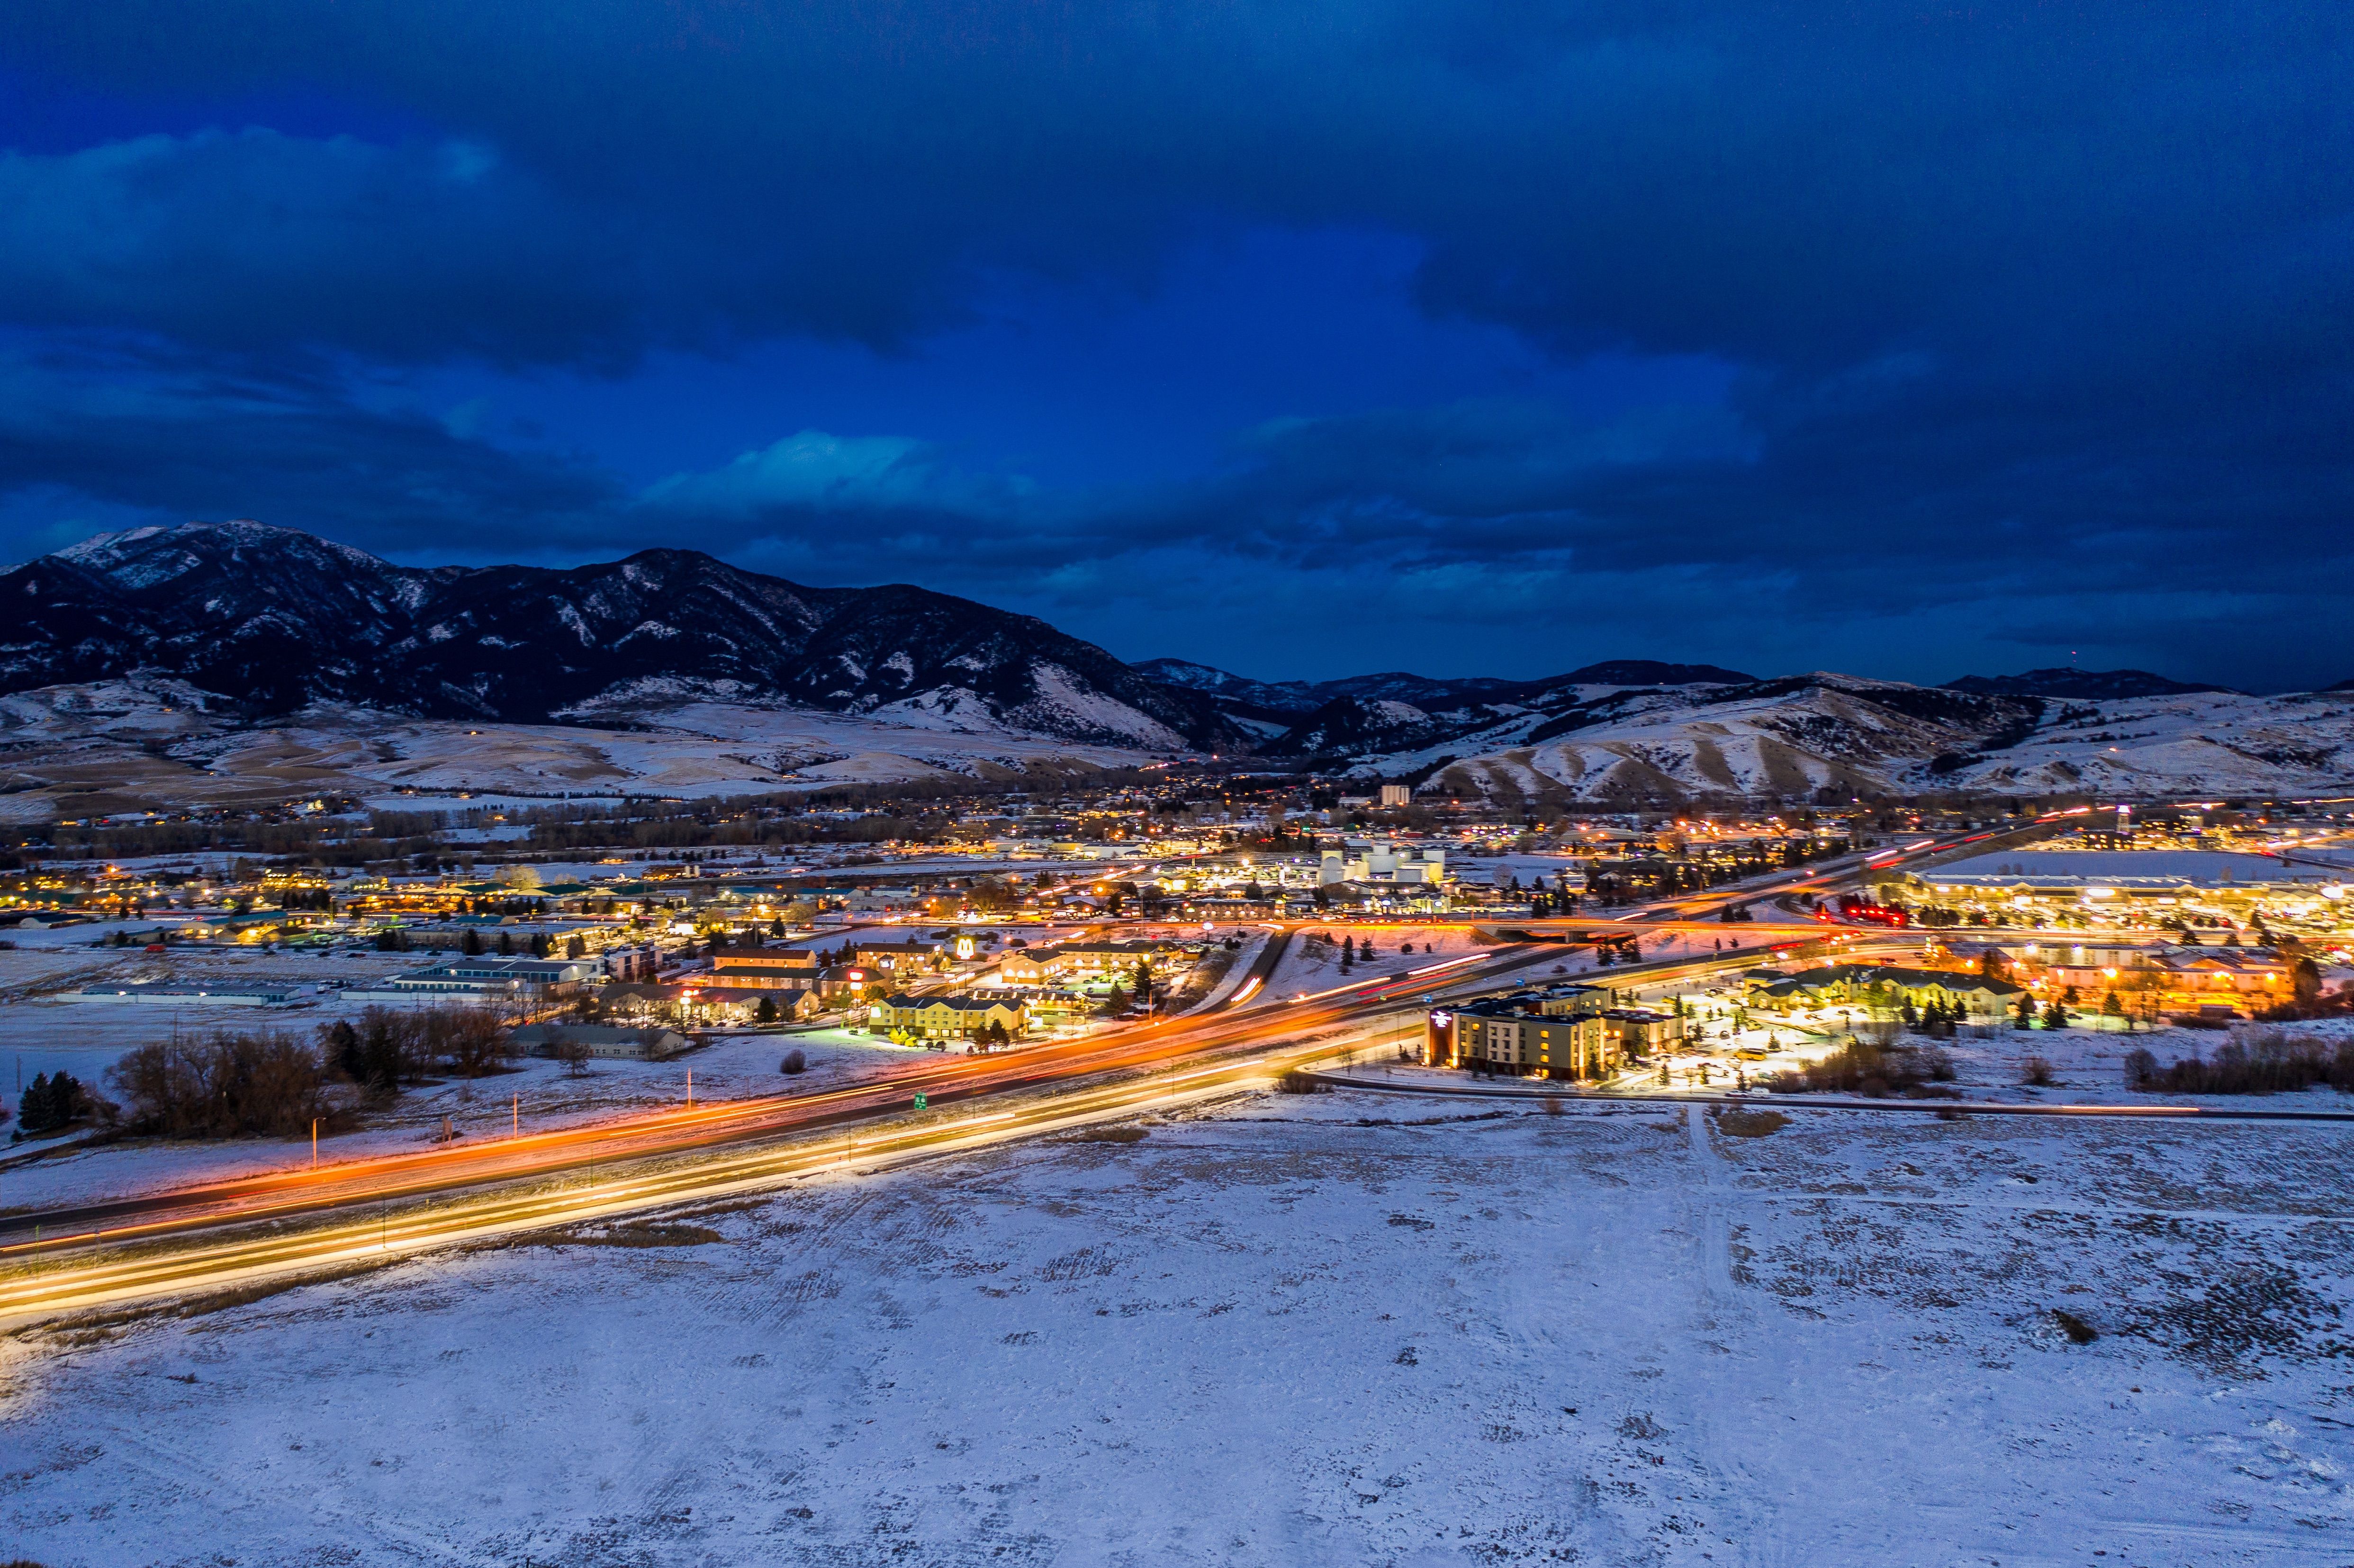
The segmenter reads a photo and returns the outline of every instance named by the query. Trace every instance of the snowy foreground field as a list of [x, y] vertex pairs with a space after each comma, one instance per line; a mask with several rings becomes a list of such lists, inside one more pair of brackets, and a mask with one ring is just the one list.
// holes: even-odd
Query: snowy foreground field
[[[1557, 1116], [1386, 1095], [1244, 1100], [1116, 1142], [1054, 1141], [794, 1189], [766, 1202], [403, 1263], [377, 1273], [99, 1328], [18, 1335], [0, 1365], [0, 1553], [48, 1564], [1230, 1563], [2343, 1563], [2354, 1561], [2354, 1359], [2347, 1355], [2349, 1127], [2139, 1126], [1840, 1112], [1721, 1126], [1698, 1108], [1575, 1107]], [[2098, 1335], [2078, 1343], [2054, 1308]]]

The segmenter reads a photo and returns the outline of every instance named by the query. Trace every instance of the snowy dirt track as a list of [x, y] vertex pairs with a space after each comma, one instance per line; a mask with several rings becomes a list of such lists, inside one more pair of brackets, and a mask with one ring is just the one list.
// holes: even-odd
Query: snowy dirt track
[[[1580, 1107], [1560, 1117], [1346, 1095], [1269, 1097], [1152, 1128], [1140, 1143], [1049, 1142], [797, 1190], [758, 1204], [425, 1260], [195, 1314], [10, 1341], [0, 1403], [0, 1552], [48, 1563], [2340, 1563], [2354, 1560], [2354, 1361], [2344, 1358], [2349, 1165], [2339, 1128], [2129, 1128], [1819, 1116], [1741, 1137], [1693, 1109]], [[2099, 1333], [2073, 1343], [2054, 1307]]]

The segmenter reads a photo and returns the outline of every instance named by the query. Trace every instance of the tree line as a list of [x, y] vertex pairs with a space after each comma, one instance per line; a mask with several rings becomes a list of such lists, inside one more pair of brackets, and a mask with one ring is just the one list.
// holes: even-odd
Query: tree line
[[494, 1007], [454, 1004], [404, 1011], [370, 1006], [356, 1018], [322, 1025], [308, 1038], [291, 1031], [218, 1029], [142, 1046], [125, 1054], [106, 1075], [126, 1104], [118, 1113], [126, 1130], [171, 1138], [291, 1137], [348, 1127], [363, 1105], [386, 1102], [437, 1072], [472, 1078], [495, 1071], [515, 1054], [508, 1016]]

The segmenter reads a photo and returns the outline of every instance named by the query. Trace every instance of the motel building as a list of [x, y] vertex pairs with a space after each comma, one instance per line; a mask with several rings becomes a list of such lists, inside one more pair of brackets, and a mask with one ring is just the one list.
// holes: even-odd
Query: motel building
[[1608, 993], [1597, 987], [1564, 988], [1572, 995], [1523, 995], [1476, 1001], [1460, 1008], [1434, 1010], [1426, 1017], [1423, 1065], [1565, 1080], [1600, 1079], [1620, 1071], [1630, 1058], [1677, 1048], [1683, 1041], [1683, 1019], [1650, 1009], [1607, 1006]]
[[1021, 1036], [1028, 1022], [1022, 1001], [1005, 997], [917, 996], [897, 993], [874, 1005], [868, 1022], [903, 1039], [927, 1044], [975, 1040], [994, 1022], [1010, 1039]]

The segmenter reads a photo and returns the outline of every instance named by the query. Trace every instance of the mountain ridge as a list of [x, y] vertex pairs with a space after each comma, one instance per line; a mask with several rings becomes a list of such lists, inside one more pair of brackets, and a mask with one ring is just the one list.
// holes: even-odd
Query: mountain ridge
[[2206, 693], [2245, 694], [2225, 686], [2182, 682], [2141, 670], [2085, 671], [2069, 667], [2050, 667], [2006, 676], [1965, 675], [1945, 683], [1943, 688], [1978, 694], [2021, 695], [2084, 700], [2175, 695]]
[[251, 731], [303, 713], [323, 736], [401, 715], [465, 732], [467, 724], [693, 729], [781, 775], [815, 766], [865, 768], [846, 734], [874, 736], [875, 768], [1044, 755], [1263, 755], [1307, 770], [1426, 780], [1435, 788], [1592, 801], [1843, 799], [1853, 793], [2271, 792], [2341, 788], [2354, 773], [2354, 707], [2339, 691], [2254, 697], [2140, 672], [2038, 671], [1923, 685], [1822, 671], [1760, 679], [1721, 666], [1616, 660], [1532, 681], [1381, 672], [1323, 682], [1258, 682], [1188, 660], [1123, 661], [1042, 620], [917, 587], [811, 588], [674, 548], [567, 568], [403, 567], [301, 531], [237, 521], [103, 534], [0, 575], [0, 726], [24, 735], [112, 705], [153, 714], [121, 723], [167, 730], [187, 708]]
[[817, 589], [735, 567], [700, 552], [652, 548], [615, 562], [576, 567], [404, 567], [301, 531], [240, 521], [107, 534], [0, 575], [0, 604], [22, 608], [0, 640], [0, 694], [147, 672], [167, 674], [238, 701], [256, 715], [284, 714], [323, 701], [429, 716], [559, 723], [620, 691], [679, 681], [717, 694], [787, 700], [828, 712], [880, 715], [913, 704], [930, 723], [956, 717], [1077, 741], [1167, 750], [1241, 746], [1248, 738], [1206, 704], [1145, 679], [1108, 653], [1036, 620], [909, 585]]

